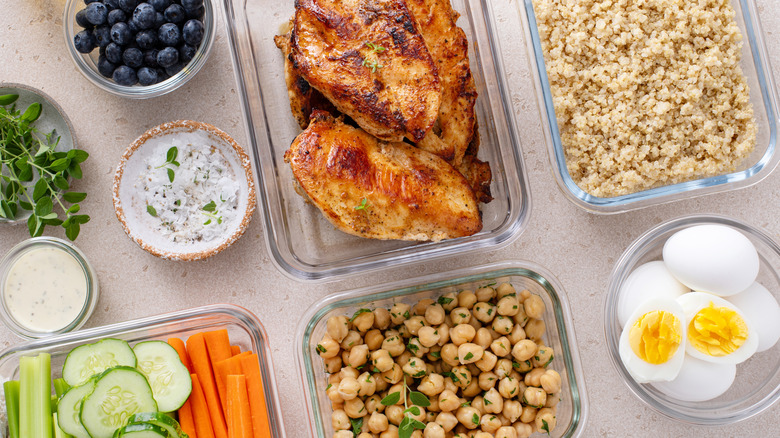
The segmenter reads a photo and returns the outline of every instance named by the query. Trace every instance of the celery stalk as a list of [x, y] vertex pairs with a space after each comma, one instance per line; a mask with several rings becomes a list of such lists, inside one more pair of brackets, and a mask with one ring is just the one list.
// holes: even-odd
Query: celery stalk
[[34, 429], [34, 416], [35, 412], [34, 395], [35, 365], [39, 363], [38, 359], [31, 357], [20, 357], [20, 391], [19, 422], [19, 431], [20, 437], [33, 437], [37, 436]]
[[6, 403], [6, 412], [8, 421], [9, 433], [9, 438], [19, 438], [19, 407], [20, 385], [20, 381], [8, 381], [3, 384]]
[[36, 403], [35, 420], [35, 429], [37, 432], [36, 437], [51, 437], [53, 433], [52, 424], [51, 393], [51, 356], [47, 353], [40, 353], [37, 358], [38, 362], [35, 368], [37, 374], [34, 382], [36, 394], [35, 399]]
[[67, 384], [63, 378], [58, 378], [53, 381], [53, 383], [57, 397], [61, 397], [69, 388], [70, 390], [70, 385]]
[[53, 412], [52, 417], [52, 421], [54, 433], [54, 438], [73, 438], [73, 436], [66, 433], [59, 427], [58, 422], [58, 414]]

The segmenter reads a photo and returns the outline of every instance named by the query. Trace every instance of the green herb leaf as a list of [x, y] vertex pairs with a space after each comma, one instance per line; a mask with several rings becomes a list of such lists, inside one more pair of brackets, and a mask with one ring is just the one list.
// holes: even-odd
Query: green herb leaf
[[364, 313], [369, 313], [372, 311], [371, 310], [366, 308], [362, 308], [358, 310], [357, 310], [349, 320], [349, 322], [353, 322], [358, 316]]
[[474, 425], [478, 425], [480, 422], [479, 416], [475, 413], [472, 417], [472, 422]]
[[427, 407], [431, 405], [430, 401], [422, 392], [410, 391], [410, 400], [416, 405], [422, 407]]
[[216, 204], [213, 200], [211, 201], [205, 205], [204, 205], [202, 209], [205, 211], [212, 212], [216, 211]]
[[464, 357], [464, 360], [469, 360], [473, 358], [473, 354], [471, 352], [467, 353]]
[[421, 411], [420, 411], [419, 407], [415, 406], [411, 406], [411, 407], [404, 410], [403, 413], [410, 413], [415, 416], [420, 415]]
[[42, 111], [42, 107], [40, 103], [35, 102], [30, 105], [26, 110], [20, 119], [29, 123], [36, 121], [39, 117]]
[[176, 160], [176, 159], [178, 155], [178, 148], [174, 146], [174, 147], [169, 148], [166, 154], [166, 162], [171, 163]]
[[69, 225], [66, 229], [66, 236], [72, 241], [76, 240], [80, 232], [80, 227], [79, 223], [74, 222]]
[[551, 431], [550, 431], [548, 422], [546, 420], [542, 419], [543, 426], [540, 429], [544, 431], [545, 431], [549, 436]]
[[71, 160], [68, 158], [61, 158], [56, 160], [51, 164], [50, 169], [55, 172], [59, 172], [65, 170], [70, 166]]
[[166, 169], [168, 178], [171, 183], [174, 182], [175, 177], [175, 173], [172, 169], [168, 168]]
[[35, 207], [35, 214], [38, 216], [45, 216], [53, 211], [53, 203], [51, 198], [43, 198], [38, 201]]
[[367, 198], [363, 198], [361, 204], [357, 206], [354, 207], [356, 211], [357, 210], [365, 210], [367, 206]]
[[40, 199], [44, 196], [49, 192], [49, 188], [47, 182], [42, 178], [35, 183], [33, 191], [33, 201], [37, 202]]
[[68, 182], [66, 178], [59, 174], [54, 177], [53, 182], [56, 187], [61, 190], [65, 191], [69, 189], [70, 187]]
[[358, 435], [362, 432], [363, 421], [363, 417], [359, 417], [361, 418], [351, 418], [350, 420], [352, 428], [352, 432], [357, 436]]
[[316, 349], [319, 353], [323, 353], [327, 352], [327, 349], [323, 346], [321, 344], [317, 344]]
[[81, 202], [86, 199], [87, 195], [86, 193], [80, 192], [68, 192], [63, 195], [63, 199], [68, 202], [71, 203], [76, 203]]
[[438, 304], [445, 305], [447, 305], [451, 303], [454, 299], [449, 297], [441, 296], [437, 299]]
[[8, 95], [4, 95], [0, 96], [0, 105], [5, 106], [9, 105], [13, 103], [18, 99], [19, 95], [15, 94], [6, 94]]
[[389, 406], [397, 404], [400, 400], [400, 392], [396, 392], [389, 394], [384, 398], [382, 399], [380, 403], [385, 406]]
[[151, 205], [147, 205], [146, 208], [147, 211], [149, 215], [150, 215], [153, 217], [157, 217], [157, 212], [155, 208]]

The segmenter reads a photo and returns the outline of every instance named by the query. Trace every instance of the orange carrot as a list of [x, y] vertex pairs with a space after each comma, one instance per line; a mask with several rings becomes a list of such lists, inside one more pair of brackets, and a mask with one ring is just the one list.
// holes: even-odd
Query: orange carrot
[[248, 392], [254, 438], [267, 438], [272, 436], [271, 433], [267, 408], [258, 358], [256, 354], [245, 355], [240, 357], [243, 372], [246, 377], [247, 392]]
[[244, 375], [229, 375], [227, 378], [227, 388], [226, 386], [228, 405], [227, 416], [229, 420], [229, 438], [252, 438], [253, 435], [249, 401], [247, 393], [246, 379]]
[[236, 356], [214, 363], [213, 369], [216, 381], [221, 383], [223, 387], [227, 388], [227, 376], [243, 374], [240, 361], [241, 357], [251, 354], [250, 352], [245, 352]]
[[178, 338], [169, 338], [167, 342], [176, 350], [179, 355], [181, 361], [190, 372], [191, 373], [193, 372], [192, 367], [185, 345], [184, 341]]
[[237, 355], [241, 353], [241, 347], [237, 345], [231, 345], [231, 352], [233, 356]]
[[193, 417], [192, 408], [192, 404], [189, 397], [179, 409], [178, 412], [178, 420], [180, 424], [182, 430], [191, 438], [197, 438], [197, 429], [195, 425], [195, 421]]
[[[212, 367], [213, 368], [216, 363], [232, 357], [232, 352], [227, 330], [223, 329], [214, 331], [204, 332], [204, 337]], [[216, 384], [220, 402], [223, 412], [227, 409], [226, 403], [227, 399], [226, 394], [226, 389], [223, 381], [217, 379]]]
[[203, 333], [198, 333], [189, 337], [186, 343], [186, 347], [190, 357], [193, 368], [199, 379], [207, 405], [214, 433], [217, 438], [228, 438], [227, 428], [221, 403], [217, 392], [217, 388], [212, 368]]
[[[210, 416], [205, 397], [198, 378], [197, 374], [191, 374], [192, 384], [192, 392], [190, 397], [185, 405], [191, 402], [191, 414], [194, 420], [194, 424], [196, 433], [194, 434], [184, 428], [184, 422], [180, 423], [182, 429], [192, 437], [203, 438], [213, 438], [215, 437], [210, 418]], [[180, 411], [180, 421], [181, 419], [181, 409]]]

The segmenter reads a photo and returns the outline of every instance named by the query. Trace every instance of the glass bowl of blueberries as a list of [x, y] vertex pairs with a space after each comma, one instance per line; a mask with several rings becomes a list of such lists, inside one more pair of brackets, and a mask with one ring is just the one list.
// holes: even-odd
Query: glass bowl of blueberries
[[117, 95], [132, 98], [148, 98], [163, 95], [179, 87], [197, 73], [207, 60], [216, 32], [213, 6], [211, 0], [67, 0], [63, 20], [67, 46], [75, 63], [87, 79], [104, 90]]

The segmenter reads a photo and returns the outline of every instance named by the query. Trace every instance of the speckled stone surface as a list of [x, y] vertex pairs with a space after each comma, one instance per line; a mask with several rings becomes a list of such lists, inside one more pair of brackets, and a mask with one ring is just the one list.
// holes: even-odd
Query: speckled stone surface
[[[765, 229], [780, 241], [780, 171], [751, 188], [693, 199], [612, 216], [600, 216], [587, 213], [565, 199], [555, 182], [548, 158], [516, 8], [516, 0], [501, 1], [499, 20], [514, 113], [522, 130], [522, 151], [530, 185], [532, 208], [528, 227], [514, 243], [503, 249], [477, 257], [463, 257], [318, 285], [301, 284], [286, 277], [274, 266], [267, 251], [261, 218], [257, 214], [244, 237], [223, 253], [205, 262], [191, 263], [162, 261], [140, 249], [125, 235], [114, 213], [111, 200], [112, 177], [123, 150], [141, 133], [157, 124], [178, 119], [191, 119], [214, 124], [244, 145], [246, 137], [224, 25], [220, 24], [209, 63], [188, 84], [166, 96], [144, 101], [129, 100], [109, 95], [94, 86], [78, 73], [65, 48], [61, 15], [65, 0], [3, 0], [0, 4], [0, 81], [18, 82], [40, 88], [53, 97], [71, 118], [79, 146], [92, 155], [83, 167], [85, 177], [75, 187], [90, 194], [81, 207], [93, 218], [83, 229], [77, 243], [96, 268], [102, 292], [96, 312], [86, 325], [90, 327], [211, 303], [228, 302], [247, 307], [261, 319], [269, 335], [287, 436], [295, 438], [308, 436], [302, 391], [294, 361], [294, 332], [304, 311], [332, 292], [385, 281], [466, 266], [475, 263], [513, 259], [528, 260], [544, 266], [561, 281], [571, 305], [585, 375], [590, 413], [583, 436], [625, 437], [634, 436], [770, 436], [780, 429], [780, 405], [735, 426], [712, 428], [692, 427], [667, 419], [650, 410], [628, 391], [607, 359], [601, 316], [607, 280], [616, 259], [633, 239], [657, 223], [683, 214], [710, 212], [733, 216]], [[780, 76], [780, 13], [774, 0], [759, 0], [759, 11], [776, 77]], [[0, 255], [28, 236], [25, 226], [0, 226]], [[0, 349], [22, 342], [5, 328], [0, 328]], [[53, 235], [63, 237], [58, 229]]]

